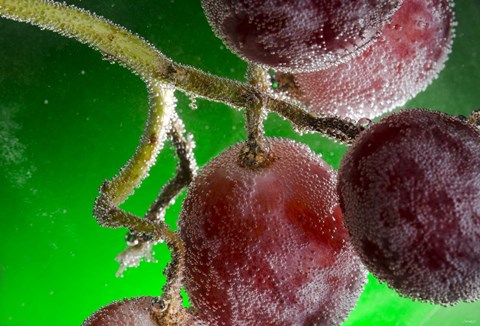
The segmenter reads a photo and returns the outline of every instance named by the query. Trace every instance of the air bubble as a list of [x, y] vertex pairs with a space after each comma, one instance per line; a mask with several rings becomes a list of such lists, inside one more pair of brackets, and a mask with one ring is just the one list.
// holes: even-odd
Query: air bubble
[[357, 127], [359, 131], [362, 131], [370, 127], [372, 124], [373, 123], [372, 120], [369, 119], [364, 117], [365, 118], [360, 118], [357, 123]]
[[197, 99], [196, 95], [192, 94], [189, 97], [190, 103], [189, 101], [189, 105], [190, 109], [195, 110], [199, 109], [198, 108], [197, 103]]

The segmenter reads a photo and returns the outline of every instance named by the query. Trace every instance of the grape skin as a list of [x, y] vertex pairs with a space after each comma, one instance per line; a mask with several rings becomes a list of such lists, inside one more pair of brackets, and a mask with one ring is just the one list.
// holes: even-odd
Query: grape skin
[[239, 166], [239, 155], [242, 143], [230, 148], [208, 163], [194, 180], [185, 199], [180, 219], [180, 228], [186, 251], [185, 287], [200, 318], [210, 325], [283, 325], [337, 325], [343, 321], [355, 304], [363, 288], [366, 272], [348, 241], [348, 235], [342, 224], [342, 216], [335, 190], [336, 182], [336, 172], [305, 146], [289, 140], [268, 139], [267, 143], [275, 157], [273, 163], [266, 168], [255, 170]]
[[345, 0], [341, 1], [321, 0], [202, 0], [202, 5], [209, 22], [218, 37], [234, 52], [248, 61], [268, 67], [284, 71], [314, 71], [330, 67], [357, 55], [372, 43], [387, 20], [395, 11], [403, 0]]
[[459, 120], [441, 113], [422, 110], [408, 110], [388, 116], [362, 133], [344, 157], [339, 170], [339, 190], [341, 206], [344, 212], [344, 222], [355, 248], [370, 271], [400, 294], [409, 298], [446, 305], [464, 301], [474, 301], [480, 297], [480, 133], [478, 129]]
[[91, 316], [84, 322], [83, 326], [136, 326], [140, 325], [145, 326], [159, 326], [152, 314], [152, 309], [153, 297], [141, 297], [136, 298], [114, 302], [100, 309]]
[[[138, 297], [114, 302], [100, 309], [90, 316], [81, 326], [166, 326], [165, 321], [157, 322], [154, 313], [157, 304], [154, 297], [144, 296], [146, 297]], [[181, 315], [177, 315], [175, 321], [170, 321], [166, 323], [171, 326], [171, 323], [184, 325], [185, 326], [209, 326], [188, 311], [184, 310]]]
[[[453, 3], [449, 0], [406, 0], [392, 17], [391, 23], [385, 26], [377, 42], [356, 58], [332, 68], [305, 74], [297, 74], [293, 77], [296, 89], [286, 84], [285, 89], [291, 88], [290, 95], [309, 105], [310, 110], [357, 120], [361, 118], [373, 118], [400, 106], [426, 88], [438, 75], [443, 68], [450, 52], [455, 26], [453, 10]], [[286, 79], [280, 75], [279, 79]]]

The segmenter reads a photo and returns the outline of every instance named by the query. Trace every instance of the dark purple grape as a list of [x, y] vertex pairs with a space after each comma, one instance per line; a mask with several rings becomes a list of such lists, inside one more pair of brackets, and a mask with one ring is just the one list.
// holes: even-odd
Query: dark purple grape
[[242, 144], [230, 148], [208, 163], [200, 172], [189, 189], [180, 218], [180, 228], [186, 251], [185, 285], [192, 303], [202, 320], [207, 321], [209, 325], [278, 326], [309, 325], [336, 325], [342, 322], [356, 303], [365, 282], [365, 271], [349, 242], [347, 233], [342, 224], [342, 216], [336, 193], [336, 172], [305, 146], [288, 140], [268, 139], [267, 144], [273, 155], [273, 162], [267, 167], [252, 170], [240, 164], [240, 152]]
[[232, 51], [251, 62], [284, 71], [313, 71], [327, 68], [347, 60], [361, 52], [372, 43], [385, 23], [403, 0], [268, 0], [201, 0], [206, 15], [217, 36], [221, 38]]
[[314, 111], [358, 120], [363, 117], [374, 118], [403, 104], [423, 90], [439, 75], [450, 52], [453, 35], [454, 18], [451, 0], [406, 0], [392, 17], [391, 22], [384, 27], [378, 41], [360, 55], [349, 61], [328, 69], [315, 72], [290, 76], [288, 81], [286, 76], [278, 75], [281, 89], [288, 91], [290, 95], [309, 105], [311, 110]]
[[441, 304], [452, 304], [461, 301], [472, 301], [480, 298], [480, 130], [460, 120], [442, 113], [420, 110], [407, 110], [388, 116], [362, 133], [345, 155], [340, 165], [338, 186], [345, 224], [355, 248], [370, 271], [400, 294], [409, 298]]

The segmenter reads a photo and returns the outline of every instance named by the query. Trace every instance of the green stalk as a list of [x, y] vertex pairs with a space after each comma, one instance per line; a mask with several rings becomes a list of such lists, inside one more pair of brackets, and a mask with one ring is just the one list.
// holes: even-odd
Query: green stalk
[[281, 100], [266, 94], [254, 86], [215, 76], [188, 66], [181, 65], [173, 62], [145, 40], [103, 18], [78, 8], [47, 0], [0, 0], [0, 16], [19, 21], [27, 22], [78, 40], [91, 46], [101, 52], [107, 59], [118, 62], [142, 77], [146, 81], [154, 80], [170, 84], [186, 92], [215, 101], [225, 103], [233, 107], [244, 109], [250, 107], [260, 98], [265, 97], [265, 108], [278, 114], [294, 123], [300, 130], [318, 132], [345, 143], [349, 143], [355, 138], [359, 131], [354, 123], [334, 117], [318, 116], [306, 111], [296, 104]]
[[121, 27], [103, 18], [84, 10], [57, 2], [46, 0], [0, 0], [0, 16], [14, 20], [25, 22], [53, 31], [68, 37], [73, 38], [98, 50], [108, 59], [117, 61], [144, 78], [148, 76], [166, 57], [140, 37], [133, 34]]
[[147, 175], [149, 170], [154, 163], [159, 152], [164, 144], [175, 107], [176, 101], [173, 88], [171, 87], [159, 84], [150, 84], [150, 108], [148, 121], [144, 133], [141, 138], [140, 143], [135, 154], [112, 180], [106, 183], [102, 188], [104, 194], [114, 206], [120, 205], [126, 198], [132, 194], [135, 188], [139, 186], [141, 182]]

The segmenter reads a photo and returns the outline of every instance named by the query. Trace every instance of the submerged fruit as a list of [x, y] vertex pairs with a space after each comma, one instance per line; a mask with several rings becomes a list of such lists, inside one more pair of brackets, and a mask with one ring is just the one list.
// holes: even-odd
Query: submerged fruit
[[439, 75], [450, 52], [453, 35], [454, 18], [451, 0], [406, 0], [392, 17], [391, 22], [384, 27], [378, 41], [360, 55], [347, 62], [325, 70], [286, 77], [279, 73], [277, 77], [281, 89], [308, 105], [312, 111], [359, 120], [361, 117], [374, 118], [403, 104], [423, 90]]
[[211, 325], [283, 325], [336, 325], [342, 322], [356, 303], [365, 282], [365, 271], [348, 240], [348, 235], [342, 224], [342, 216], [336, 193], [336, 172], [305, 146], [288, 140], [278, 139], [266, 139], [274, 160], [266, 167], [253, 170], [240, 164], [239, 156], [242, 144], [230, 148], [208, 163], [194, 180], [185, 199], [180, 219], [181, 236], [185, 244], [186, 254], [185, 285], [193, 305], [201, 318]]
[[349, 59], [362, 51], [373, 42], [383, 26], [403, 0], [278, 0], [273, 1], [255, 0], [202, 0], [202, 5], [209, 22], [218, 36], [236, 53], [250, 62], [285, 71], [313, 71], [327, 68]]
[[96, 312], [86, 320], [83, 326], [135, 326], [139, 325], [146, 326], [158, 326], [152, 312], [153, 297], [139, 297], [137, 298], [114, 302], [102, 308]]
[[480, 298], [480, 133], [478, 128], [442, 113], [420, 110], [408, 110], [388, 116], [362, 133], [349, 150], [342, 161], [339, 171], [339, 192], [345, 223], [355, 248], [368, 268], [374, 275], [404, 296], [414, 299], [441, 304], [451, 304], [461, 301], [472, 301]]
[[138, 297], [114, 302], [100, 309], [91, 315], [81, 326], [175, 326], [179, 325], [186, 326], [208, 326], [204, 322], [198, 319], [185, 309], [177, 309], [169, 310], [167, 306], [163, 306], [156, 300], [159, 298], [149, 297]]

